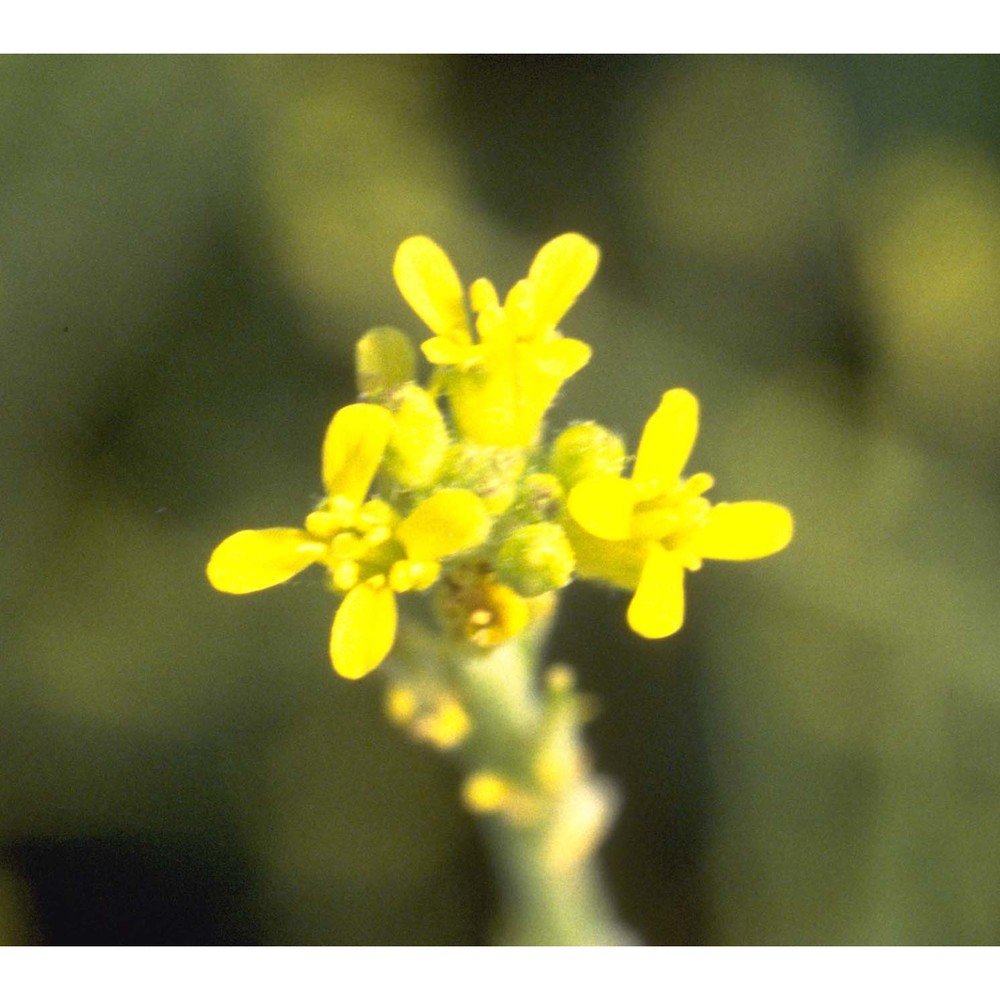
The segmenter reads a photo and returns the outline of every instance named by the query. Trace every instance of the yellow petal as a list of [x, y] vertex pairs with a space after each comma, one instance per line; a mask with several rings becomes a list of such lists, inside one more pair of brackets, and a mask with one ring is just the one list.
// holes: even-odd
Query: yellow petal
[[789, 544], [793, 533], [793, 523], [791, 513], [782, 505], [761, 501], [745, 501], [734, 503], [721, 503], [712, 507], [705, 522], [692, 536], [691, 545], [701, 558], [732, 560], [746, 560], [760, 558], [776, 553]]
[[583, 341], [561, 337], [537, 347], [536, 358], [539, 369], [545, 374], [560, 380], [566, 380], [579, 371], [588, 363], [592, 354], [592, 348]]
[[684, 569], [678, 557], [658, 544], [652, 544], [649, 550], [636, 591], [627, 611], [628, 624], [637, 634], [650, 639], [664, 638], [675, 633], [681, 628], [684, 618]]
[[436, 365], [456, 365], [465, 363], [474, 357], [474, 349], [469, 345], [464, 345], [446, 337], [435, 336], [421, 343], [421, 350], [430, 363]]
[[575, 575], [582, 578], [601, 580], [621, 588], [634, 591], [638, 584], [645, 561], [649, 542], [644, 540], [607, 541], [597, 538], [583, 530], [571, 520], [566, 519], [565, 530], [576, 557]]
[[469, 289], [470, 303], [474, 312], [479, 313], [489, 310], [495, 310], [499, 305], [499, 299], [494, 285], [487, 278], [480, 278], [473, 282]]
[[210, 558], [206, 572], [211, 585], [224, 593], [243, 594], [259, 591], [285, 582], [323, 556], [327, 546], [300, 529], [284, 528], [272, 528], [260, 530], [244, 530], [231, 535], [218, 545]]
[[393, 422], [389, 411], [373, 404], [359, 403], [346, 406], [336, 412], [327, 429], [322, 450], [323, 483], [329, 495], [346, 497], [358, 505], [362, 502], [381, 461], [392, 430]]
[[491, 519], [484, 501], [472, 491], [463, 489], [446, 489], [438, 492], [422, 502], [397, 528], [396, 536], [403, 544], [409, 560], [417, 562], [434, 561], [481, 544], [489, 536]]
[[336, 672], [347, 679], [358, 679], [376, 668], [390, 652], [395, 638], [397, 623], [397, 610], [395, 596], [388, 587], [375, 587], [363, 582], [350, 590], [337, 610], [331, 631], [330, 646], [331, 661]]
[[540, 249], [529, 270], [528, 279], [531, 284], [533, 310], [536, 321], [544, 326], [555, 326], [569, 310], [578, 296], [592, 280], [598, 266], [600, 254], [598, 247], [577, 233], [567, 233], [553, 239]]
[[610, 476], [596, 476], [582, 481], [572, 488], [567, 499], [567, 507], [571, 516], [587, 531], [596, 537], [607, 540], [623, 540], [629, 537], [631, 519], [636, 497], [635, 485], [629, 480]]
[[414, 311], [437, 336], [467, 344], [471, 340], [466, 319], [463, 288], [460, 279], [447, 255], [434, 241], [424, 236], [414, 236], [404, 241], [397, 250], [393, 268], [394, 277], [401, 294]]
[[685, 389], [677, 388], [664, 393], [658, 408], [646, 423], [635, 460], [632, 478], [638, 481], [659, 482], [665, 487], [671, 487], [679, 477], [690, 455], [697, 435], [699, 419], [698, 401], [695, 396]]

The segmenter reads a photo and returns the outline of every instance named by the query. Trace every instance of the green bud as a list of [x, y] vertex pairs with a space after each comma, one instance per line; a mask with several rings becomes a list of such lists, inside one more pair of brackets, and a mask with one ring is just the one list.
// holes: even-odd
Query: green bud
[[561, 481], [567, 490], [584, 479], [600, 475], [619, 476], [625, 464], [625, 446], [621, 437], [596, 422], [587, 422], [570, 426], [557, 437], [552, 446], [549, 462], [550, 469]]
[[558, 478], [550, 473], [531, 473], [523, 477], [516, 499], [510, 510], [510, 517], [522, 523], [530, 523], [557, 518], [564, 502], [565, 492]]
[[491, 514], [497, 515], [507, 510], [513, 503], [526, 462], [523, 449], [491, 445], [482, 445], [465, 442], [453, 448], [448, 458], [444, 477], [449, 485], [470, 489], [482, 498]]
[[377, 327], [364, 334], [356, 343], [356, 375], [359, 393], [362, 398], [378, 397], [396, 389], [404, 383], [413, 380], [416, 368], [416, 356], [414, 347], [408, 337], [399, 330], [389, 327]]
[[387, 473], [403, 486], [409, 488], [421, 488], [434, 483], [440, 473], [450, 442], [444, 418], [433, 397], [426, 390], [411, 382], [398, 387], [386, 400], [386, 404], [394, 414], [394, 425], [383, 460], [383, 466]]
[[506, 538], [500, 547], [495, 566], [498, 579], [526, 597], [533, 597], [564, 586], [570, 581], [575, 565], [573, 550], [560, 525], [549, 522], [540, 522], [519, 528]]

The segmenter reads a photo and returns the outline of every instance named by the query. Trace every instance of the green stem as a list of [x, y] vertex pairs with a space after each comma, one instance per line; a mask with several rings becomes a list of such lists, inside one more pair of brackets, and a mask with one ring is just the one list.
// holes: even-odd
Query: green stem
[[538, 686], [537, 635], [505, 643], [488, 651], [470, 653], [466, 650], [453, 660], [456, 685], [472, 722], [472, 731], [460, 754], [468, 776], [495, 774], [521, 792], [520, 808], [500, 809], [480, 817], [498, 868], [505, 913], [498, 937], [503, 944], [602, 945], [637, 943], [617, 918], [604, 889], [594, 856], [615, 811], [616, 796], [609, 784], [594, 777], [580, 737], [581, 699], [571, 688], [571, 676], [564, 667], [550, 673], [546, 687]]

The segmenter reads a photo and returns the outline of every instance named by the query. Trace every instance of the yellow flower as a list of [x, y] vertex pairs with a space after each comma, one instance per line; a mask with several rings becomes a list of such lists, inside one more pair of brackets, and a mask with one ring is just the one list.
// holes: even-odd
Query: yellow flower
[[335, 414], [327, 430], [322, 449], [322, 473], [327, 496], [323, 504], [306, 517], [303, 529], [279, 528], [240, 531], [226, 538], [214, 551], [206, 568], [209, 581], [217, 590], [235, 594], [252, 593], [284, 582], [314, 563], [325, 565], [333, 589], [346, 593], [334, 619], [330, 640], [330, 655], [335, 670], [344, 677], [359, 678], [379, 665], [392, 648], [397, 626], [396, 593], [432, 586], [440, 571], [440, 559], [483, 543], [490, 531], [490, 518], [481, 500], [469, 490], [439, 490], [402, 519], [390, 505], [379, 499], [365, 500], [393, 431], [393, 414], [378, 405], [360, 403], [344, 407]]
[[712, 504], [703, 495], [714, 483], [712, 476], [702, 472], [685, 479], [681, 475], [694, 445], [698, 428], [698, 400], [684, 388], [666, 391], [656, 412], [646, 423], [630, 478], [607, 475], [587, 478], [573, 487], [566, 501], [570, 516], [584, 531], [571, 530], [579, 575], [600, 578], [635, 591], [628, 609], [628, 623], [635, 632], [647, 638], [663, 638], [676, 632], [684, 622], [684, 570], [699, 570], [704, 559], [745, 560], [764, 557], [782, 550], [790, 541], [794, 528], [789, 510], [777, 504], [760, 501]]
[[532, 447], [538, 439], [542, 419], [563, 382], [588, 363], [592, 350], [581, 341], [563, 337], [555, 328], [595, 274], [599, 258], [598, 248], [577, 233], [567, 233], [552, 240], [539, 250], [526, 277], [513, 286], [501, 307], [494, 285], [482, 277], [469, 288], [470, 305], [477, 316], [475, 327], [479, 340], [475, 341], [467, 318], [464, 288], [449, 258], [438, 245], [425, 236], [410, 237], [399, 246], [394, 263], [394, 277], [404, 298], [435, 335], [420, 345], [427, 359], [445, 371], [444, 382], [457, 428], [468, 442], [509, 447]]
[[386, 712], [391, 720], [408, 731], [414, 739], [428, 743], [442, 750], [452, 749], [460, 745], [467, 737], [471, 728], [471, 721], [465, 708], [455, 694], [432, 683], [410, 683], [402, 681], [390, 682], [386, 697]]

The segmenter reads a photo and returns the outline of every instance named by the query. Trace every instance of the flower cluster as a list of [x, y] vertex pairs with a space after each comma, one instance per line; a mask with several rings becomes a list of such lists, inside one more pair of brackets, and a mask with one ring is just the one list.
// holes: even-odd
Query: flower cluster
[[[466, 292], [452, 264], [437, 244], [422, 235], [405, 240], [397, 252], [393, 272], [401, 294], [433, 334], [420, 348], [434, 370], [426, 388], [416, 381], [416, 353], [405, 335], [390, 327], [372, 329], [357, 343], [359, 401], [337, 411], [322, 446], [323, 503], [307, 515], [302, 527], [238, 531], [215, 548], [207, 567], [209, 581], [220, 591], [242, 595], [283, 583], [314, 563], [324, 567], [329, 588], [342, 596], [331, 630], [330, 657], [338, 674], [358, 679], [379, 665], [392, 649], [397, 629], [397, 595], [433, 588], [439, 625], [449, 639], [486, 648], [507, 641], [552, 606], [552, 594], [578, 576], [633, 590], [627, 623], [642, 637], [661, 638], [677, 632], [684, 618], [684, 572], [698, 570], [705, 559], [745, 560], [773, 554], [789, 543], [792, 519], [786, 508], [766, 501], [712, 504], [704, 495], [714, 483], [707, 473], [683, 475], [698, 429], [698, 401], [685, 388], [668, 390], [646, 425], [628, 476], [624, 441], [595, 422], [571, 425], [546, 446], [542, 435], [545, 415], [564, 382], [589, 362], [590, 347], [556, 329], [596, 271], [600, 252], [584, 237], [570, 232], [547, 243], [501, 303], [492, 283], [480, 278]], [[435, 721], [428, 738], [444, 740], [462, 727]], [[416, 709], [400, 701], [396, 713], [407, 716]], [[451, 718], [436, 708], [428, 719]]]

